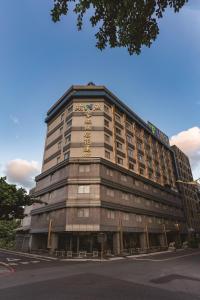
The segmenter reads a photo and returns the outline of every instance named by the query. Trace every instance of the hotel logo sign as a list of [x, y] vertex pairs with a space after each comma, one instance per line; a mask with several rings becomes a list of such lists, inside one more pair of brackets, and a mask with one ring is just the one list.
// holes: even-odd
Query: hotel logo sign
[[84, 127], [84, 132], [83, 136], [84, 140], [83, 153], [83, 157], [90, 157], [91, 155], [91, 139], [92, 121], [92, 112], [101, 111], [101, 106], [98, 104], [77, 104], [75, 107], [75, 111], [82, 112], [86, 113], [85, 114]]

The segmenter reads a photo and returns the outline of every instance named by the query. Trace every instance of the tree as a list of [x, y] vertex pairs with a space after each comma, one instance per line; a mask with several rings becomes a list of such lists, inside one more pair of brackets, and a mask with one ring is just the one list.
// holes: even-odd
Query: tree
[[17, 188], [16, 185], [6, 183], [6, 177], [1, 177], [0, 180], [0, 221], [3, 220], [8, 221], [6, 220], [22, 219], [24, 216], [24, 207], [32, 205], [34, 203], [42, 203], [41, 201], [34, 198], [27, 194], [26, 190], [22, 188]]
[[77, 26], [78, 30], [82, 29], [84, 15], [90, 10], [93, 13], [90, 20], [92, 26], [100, 25], [98, 32], [95, 35], [97, 40], [96, 47], [101, 50], [105, 49], [108, 44], [111, 48], [120, 47], [126, 47], [130, 55], [134, 54], [140, 54], [142, 46], [150, 47], [152, 43], [157, 37], [159, 33], [159, 28], [157, 22], [159, 18], [162, 18], [164, 13], [168, 7], [174, 10], [174, 12], [178, 12], [189, 0], [54, 0], [54, 6], [51, 12], [52, 20], [56, 22], [60, 21], [60, 16], [68, 14], [69, 7], [69, 3], [74, 2], [74, 6], [73, 10], [76, 15], [77, 13]]

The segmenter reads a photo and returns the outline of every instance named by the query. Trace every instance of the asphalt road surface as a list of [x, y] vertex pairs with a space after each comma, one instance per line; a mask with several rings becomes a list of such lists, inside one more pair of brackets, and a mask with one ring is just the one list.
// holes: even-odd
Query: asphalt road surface
[[[80, 262], [53, 260], [46, 258], [41, 259], [33, 257], [5, 253], [0, 251], [0, 262], [15, 263], [18, 265], [11, 265], [14, 272], [11, 272], [5, 276], [0, 276], [0, 299], [5, 300], [28, 299], [57, 300], [61, 299], [92, 300], [100, 299], [109, 300], [127, 299], [144, 300], [200, 300], [200, 250], [188, 250], [175, 253], [169, 253], [117, 260], [102, 262]], [[22, 262], [27, 262], [27, 264], [22, 264]], [[33, 263], [34, 260], [39, 262]]]

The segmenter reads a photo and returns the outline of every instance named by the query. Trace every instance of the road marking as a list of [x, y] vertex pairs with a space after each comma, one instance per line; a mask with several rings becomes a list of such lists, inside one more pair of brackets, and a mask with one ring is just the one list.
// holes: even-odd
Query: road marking
[[30, 263], [28, 262], [18, 262], [20, 263], [24, 265], [26, 265]]
[[8, 263], [9, 266], [17, 266], [19, 264], [17, 263]]
[[196, 253], [194, 253], [178, 256], [169, 258], [161, 259], [153, 259], [143, 258], [145, 259], [141, 258], [133, 258], [134, 260], [141, 261], [152, 261], [157, 262], [166, 261], [173, 260], [189, 256], [200, 255], [200, 252]]
[[39, 263], [41, 261], [29, 261], [32, 263]]
[[7, 258], [5, 259], [9, 262], [16, 261], [18, 261], [22, 259], [12, 258]]

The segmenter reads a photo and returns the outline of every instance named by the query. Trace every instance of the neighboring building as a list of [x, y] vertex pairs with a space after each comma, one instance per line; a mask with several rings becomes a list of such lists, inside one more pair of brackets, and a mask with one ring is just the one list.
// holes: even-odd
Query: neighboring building
[[32, 249], [44, 248], [48, 247], [52, 252], [56, 249], [64, 249], [76, 252], [80, 250], [100, 250], [100, 243], [103, 232], [105, 237], [104, 249], [119, 253], [122, 249], [137, 248], [148, 248], [156, 246], [167, 246], [168, 242], [185, 237], [186, 228], [180, 195], [176, 187], [176, 172], [174, 162], [174, 155], [169, 145], [167, 136], [150, 123], [146, 123], [104, 86], [96, 86], [91, 83], [86, 86], [73, 86], [48, 110], [46, 119], [47, 130], [43, 161], [42, 172], [36, 179], [36, 187], [33, 194], [46, 203], [32, 210], [31, 226], [32, 240]]
[[[178, 186], [183, 199], [183, 206], [186, 219], [188, 227], [188, 231], [189, 235], [196, 233], [200, 233], [200, 223], [199, 204], [199, 200], [198, 195], [197, 188], [195, 185], [184, 183], [179, 183]], [[178, 180], [182, 181], [183, 182], [191, 182], [194, 180], [193, 178], [189, 160], [187, 156], [176, 146], [175, 145], [171, 147], [174, 151], [177, 169], [177, 174]]]

